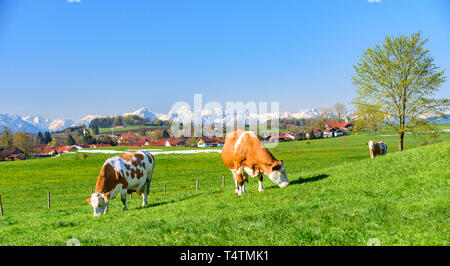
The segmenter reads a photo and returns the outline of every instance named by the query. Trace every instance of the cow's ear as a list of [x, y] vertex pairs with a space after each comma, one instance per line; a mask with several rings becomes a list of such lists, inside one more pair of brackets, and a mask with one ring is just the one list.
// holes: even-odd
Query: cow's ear
[[91, 198], [87, 198], [86, 200], [90, 205], [91, 201]]

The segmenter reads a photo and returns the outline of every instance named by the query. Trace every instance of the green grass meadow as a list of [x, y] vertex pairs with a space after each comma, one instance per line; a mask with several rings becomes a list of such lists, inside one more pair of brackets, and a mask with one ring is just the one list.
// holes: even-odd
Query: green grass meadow
[[[405, 152], [397, 152], [397, 137], [383, 134], [375, 136], [367, 133], [329, 139], [281, 143], [271, 150], [276, 158], [284, 160], [291, 185], [283, 189], [276, 187], [268, 178], [264, 179], [265, 192], [258, 192], [258, 179], [250, 179], [244, 196], [234, 196], [234, 183], [230, 172], [223, 166], [220, 153], [177, 154], [155, 155], [156, 163], [148, 207], [141, 208], [141, 197], [134, 194], [132, 200], [128, 199], [128, 211], [122, 211], [122, 204], [119, 198], [112, 200], [109, 214], [94, 218], [92, 208], [85, 200], [94, 186], [102, 164], [115, 154], [90, 154], [84, 160], [79, 152], [60, 157], [0, 163], [0, 192], [5, 216], [0, 217], [0, 245], [65, 245], [69, 238], [78, 238], [83, 245], [366, 245], [369, 239], [377, 238], [382, 245], [450, 245], [450, 196], [449, 192], [450, 174], [450, 133], [440, 135], [442, 142], [418, 147], [423, 138], [408, 135], [405, 140]], [[388, 154], [371, 160], [365, 142], [372, 140], [384, 140], [388, 145]], [[47, 210], [47, 191], [51, 191], [51, 210]], [[195, 192], [195, 180], [199, 180], [199, 191]], [[162, 194], [164, 183], [167, 187], [167, 195]], [[186, 148], [168, 148], [180, 151]], [[222, 175], [226, 177], [222, 188]]]

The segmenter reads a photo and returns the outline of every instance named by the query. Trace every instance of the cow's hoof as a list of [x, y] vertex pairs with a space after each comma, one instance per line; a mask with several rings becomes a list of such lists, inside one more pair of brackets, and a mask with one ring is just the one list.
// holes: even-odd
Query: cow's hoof
[[259, 192], [264, 192], [264, 189], [259, 189]]
[[123, 207], [123, 209], [124, 211], [129, 210], [125, 207]]

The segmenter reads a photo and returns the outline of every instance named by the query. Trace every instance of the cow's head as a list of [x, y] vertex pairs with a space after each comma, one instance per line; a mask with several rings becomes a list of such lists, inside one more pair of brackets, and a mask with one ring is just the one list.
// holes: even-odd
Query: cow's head
[[370, 147], [369, 148], [371, 157], [373, 157], [374, 153], [373, 155], [374, 151], [374, 146], [376, 143], [377, 142], [373, 142], [372, 140], [368, 142], [367, 141], [366, 146]]
[[105, 199], [104, 194], [97, 193], [93, 193], [90, 198], [87, 199], [87, 200], [93, 208], [94, 210], [94, 216], [98, 216], [104, 213], [107, 206], [106, 200]]
[[279, 186], [281, 188], [283, 188], [289, 185], [289, 181], [287, 177], [286, 171], [282, 160], [277, 160], [272, 164], [271, 169], [272, 172], [268, 175], [269, 179]]

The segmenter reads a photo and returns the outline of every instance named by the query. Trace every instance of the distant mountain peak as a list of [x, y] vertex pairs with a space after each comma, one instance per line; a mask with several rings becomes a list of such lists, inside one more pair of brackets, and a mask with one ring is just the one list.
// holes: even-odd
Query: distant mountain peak
[[127, 113], [123, 114], [124, 116], [129, 115], [137, 115], [143, 118], [148, 118], [153, 121], [157, 118], [156, 114], [149, 109], [144, 107], [141, 108], [131, 113]]

